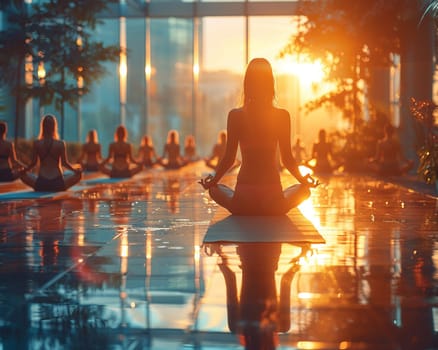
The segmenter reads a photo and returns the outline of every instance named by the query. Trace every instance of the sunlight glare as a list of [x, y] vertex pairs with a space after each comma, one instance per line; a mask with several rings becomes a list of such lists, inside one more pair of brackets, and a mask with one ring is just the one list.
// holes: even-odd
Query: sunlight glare
[[296, 76], [300, 81], [303, 84], [309, 85], [313, 83], [317, 83], [322, 81], [324, 77], [324, 68], [321, 62], [317, 61], [313, 62], [299, 62], [295, 61], [290, 58], [283, 58], [285, 59], [278, 60], [273, 64], [277, 72], [281, 74], [288, 74]]

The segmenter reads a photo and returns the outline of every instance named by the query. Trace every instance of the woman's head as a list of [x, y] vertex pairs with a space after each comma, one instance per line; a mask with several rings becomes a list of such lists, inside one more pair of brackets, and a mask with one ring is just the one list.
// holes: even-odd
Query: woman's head
[[91, 130], [90, 129], [87, 135], [87, 142], [98, 142], [98, 140], [97, 131], [94, 129]]
[[7, 130], [7, 126], [6, 122], [0, 122], [0, 139], [4, 139], [6, 136]]
[[225, 144], [227, 140], [227, 131], [225, 130], [221, 130], [218, 135], [218, 143]]
[[141, 145], [146, 146], [152, 146], [152, 140], [148, 135], [144, 135], [141, 142]]
[[188, 146], [195, 146], [195, 139], [193, 135], [187, 135], [185, 139], [185, 145]]
[[271, 65], [265, 58], [256, 58], [251, 60], [247, 67], [244, 79], [244, 105], [249, 105], [255, 103], [253, 102], [272, 105], [275, 95], [274, 78]]
[[177, 130], [170, 130], [168, 133], [167, 142], [170, 143], [179, 143], [179, 135]]
[[47, 114], [42, 118], [39, 137], [40, 139], [47, 138], [59, 139], [57, 123], [56, 117], [50, 114]]
[[326, 141], [326, 131], [325, 129], [321, 129], [320, 128], [318, 137], [319, 141], [324, 141], [322, 142]]
[[127, 130], [125, 126], [121, 125], [119, 125], [116, 129], [115, 136], [115, 140], [118, 141], [126, 141], [127, 139]]

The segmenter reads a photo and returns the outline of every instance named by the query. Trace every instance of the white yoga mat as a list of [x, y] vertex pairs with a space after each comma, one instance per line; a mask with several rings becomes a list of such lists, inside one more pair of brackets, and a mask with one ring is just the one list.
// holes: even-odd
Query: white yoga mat
[[288, 215], [274, 216], [239, 216], [231, 215], [225, 208], [219, 208], [212, 220], [210, 225], [203, 240], [204, 243], [223, 242], [272, 242], [295, 243], [325, 243], [324, 239], [311, 222], [303, 216], [299, 210], [295, 208], [290, 211]]

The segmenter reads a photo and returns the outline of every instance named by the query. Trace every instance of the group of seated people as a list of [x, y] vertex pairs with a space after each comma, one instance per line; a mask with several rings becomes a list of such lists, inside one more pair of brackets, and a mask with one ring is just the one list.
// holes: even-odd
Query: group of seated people
[[[363, 168], [374, 174], [381, 176], [399, 176], [405, 174], [413, 168], [414, 162], [404, 157], [399, 141], [395, 135], [395, 128], [390, 124], [386, 124], [383, 131], [384, 136], [376, 142], [375, 151], [373, 156], [363, 160]], [[291, 149], [298, 164], [302, 164], [311, 169], [318, 174], [329, 174], [341, 167], [343, 162], [342, 158], [333, 154], [332, 145], [328, 140], [326, 130], [320, 129], [318, 135], [318, 140], [313, 144], [310, 159], [307, 159], [306, 151], [299, 138], [297, 138], [296, 142]]]
[[[151, 138], [147, 135], [143, 136], [136, 158], [133, 153], [133, 145], [127, 140], [128, 136], [126, 126], [120, 125], [116, 128], [114, 140], [109, 146], [107, 158], [102, 158], [102, 151], [96, 130], [90, 130], [87, 135], [87, 139], [81, 148], [81, 153], [76, 164], [69, 163], [67, 156], [66, 143], [59, 138], [56, 116], [49, 114], [43, 117], [41, 123], [40, 134], [33, 144], [29, 165], [25, 165], [18, 160], [13, 142], [7, 141], [7, 126], [6, 122], [0, 122], [0, 182], [9, 182], [20, 178], [22, 182], [31, 187], [36, 191], [53, 192], [65, 190], [78, 183], [81, 179], [83, 171], [92, 172], [100, 172], [112, 178], [130, 178], [144, 169], [157, 165], [169, 169], [178, 169], [192, 162], [200, 160], [197, 154], [195, 139], [192, 135], [186, 137], [182, 155], [178, 132], [174, 130], [169, 131], [162, 157], [158, 157]], [[223, 155], [226, 143], [226, 132], [222, 131], [218, 143], [214, 146], [212, 155], [205, 160], [206, 165], [214, 168], [219, 162]], [[31, 171], [39, 164], [37, 175]], [[66, 173], [62, 170], [67, 169], [71, 171]]]
[[[92, 172], [100, 171], [112, 178], [130, 178], [144, 169], [158, 165], [168, 169], [178, 169], [192, 162], [201, 160], [197, 154], [195, 140], [192, 134], [186, 137], [182, 155], [179, 140], [179, 133], [175, 130], [169, 130], [162, 157], [158, 157], [151, 138], [147, 134], [143, 138], [139, 147], [137, 157], [133, 157], [133, 145], [127, 141], [127, 128], [121, 124], [116, 128], [114, 140], [109, 146], [108, 156], [103, 159], [101, 149], [96, 130], [90, 130], [87, 136], [87, 141], [82, 146], [82, 151], [76, 165], [68, 162], [65, 142], [59, 139], [56, 116], [48, 114], [42, 118], [40, 134], [38, 138], [34, 143], [29, 165], [24, 165], [17, 159], [14, 144], [6, 139], [7, 127], [6, 122], [0, 122], [0, 182], [9, 182], [20, 178], [23, 182], [37, 191], [61, 191], [67, 189], [80, 181], [83, 171]], [[402, 175], [412, 168], [413, 162], [402, 157], [401, 147], [394, 136], [394, 127], [389, 125], [385, 127], [385, 136], [376, 144], [376, 156], [368, 160], [369, 169], [378, 175]], [[314, 160], [313, 164], [305, 160], [306, 152], [298, 138], [291, 150], [298, 164], [304, 164], [319, 174], [330, 173], [335, 169], [331, 145], [327, 140], [326, 130], [320, 129], [318, 137], [318, 141], [313, 144], [311, 156]], [[204, 159], [206, 166], [215, 169], [224, 156], [227, 142], [227, 132], [223, 130], [218, 133], [218, 139], [210, 156]], [[30, 171], [39, 163], [39, 169], [37, 175]], [[241, 163], [236, 159], [233, 169]], [[68, 174], [63, 172], [63, 168], [70, 170]]]

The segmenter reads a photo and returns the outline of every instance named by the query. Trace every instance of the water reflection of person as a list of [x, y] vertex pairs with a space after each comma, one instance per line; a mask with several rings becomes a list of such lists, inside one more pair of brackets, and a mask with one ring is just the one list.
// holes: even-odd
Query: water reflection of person
[[240, 267], [242, 271], [242, 283], [239, 297], [235, 272], [231, 269], [228, 256], [223, 253], [219, 244], [212, 247], [222, 259], [218, 264], [220, 270], [224, 277], [226, 288], [228, 323], [230, 331], [240, 336], [245, 349], [258, 350], [268, 350], [275, 349], [278, 344], [278, 332], [287, 332], [290, 327], [290, 292], [292, 279], [299, 268], [299, 258], [305, 255], [309, 249], [311, 245], [303, 245], [299, 254], [291, 260], [289, 269], [283, 274], [280, 284], [280, 294], [278, 299], [275, 276], [281, 251], [282, 243], [237, 243], [236, 251], [240, 259]]
[[165, 183], [164, 190], [165, 197], [168, 207], [173, 214], [178, 213], [179, 211], [179, 204], [180, 186], [180, 182], [178, 178], [174, 177], [168, 177]]

